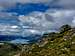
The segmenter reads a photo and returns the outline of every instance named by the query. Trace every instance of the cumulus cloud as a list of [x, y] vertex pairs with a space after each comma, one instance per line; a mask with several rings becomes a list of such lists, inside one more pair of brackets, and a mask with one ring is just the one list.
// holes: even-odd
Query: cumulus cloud
[[[31, 35], [32, 34], [42, 34], [46, 32], [48, 32], [57, 31], [62, 25], [67, 24], [72, 25], [70, 26], [75, 26], [75, 10], [57, 10], [55, 9], [53, 10], [50, 9], [45, 12], [36, 12], [38, 11], [33, 12], [28, 15], [19, 15], [19, 17], [17, 16], [13, 16], [13, 14], [7, 13], [2, 14], [1, 12], [0, 16], [1, 14], [0, 20], [0, 24], [4, 24], [8, 23], [9, 27], [12, 28], [10, 27], [14, 28], [11, 30], [10, 28], [11, 33], [12, 35], [12, 31], [15, 33], [14, 29], [15, 27], [19, 27], [15, 30], [19, 29], [17, 30], [22, 30], [20, 31], [19, 31], [22, 35], [27, 36]], [[3, 22], [2, 19], [1, 18], [3, 18]], [[8, 21], [9, 19], [9, 23]]]
[[[75, 27], [75, 1], [73, 0], [12, 0], [12, 3], [11, 0], [0, 0], [0, 34], [13, 35], [20, 35], [25, 37], [34, 35], [38, 34], [42, 35], [43, 33], [54, 32], [58, 31], [61, 26], [65, 24], [68, 24], [74, 27]], [[24, 15], [23, 13], [23, 15], [20, 13], [24, 12], [24, 8], [23, 10], [21, 9], [25, 7], [24, 6], [23, 4], [22, 8], [20, 4], [18, 7], [19, 8], [17, 8], [16, 3], [23, 3], [21, 4], [30, 3], [39, 3], [38, 7], [39, 6], [40, 6], [40, 3], [42, 3], [50, 7], [49, 9], [48, 7], [48, 11], [46, 8], [45, 12], [38, 12], [37, 10], [35, 11], [30, 12], [28, 15]], [[15, 9], [13, 13], [12, 10], [10, 11], [12, 12], [8, 12], [10, 7], [10, 9], [12, 9], [16, 8]], [[59, 7], [57, 11], [57, 9], [58, 5], [59, 6], [64, 9], [60, 10], [59, 11]], [[19, 9], [18, 13], [15, 11], [17, 11], [16, 9]], [[52, 8], [52, 6], [56, 7], [56, 8]], [[7, 9], [8, 7], [8, 11], [4, 11]], [[28, 6], [29, 8], [33, 6]], [[20, 40], [16, 40], [17, 42]], [[41, 7], [39, 7], [40, 10]], [[19, 12], [19, 16], [18, 14]], [[70, 10], [71, 9], [73, 10]]]
[[[55, 27], [57, 28], [65, 24], [69, 24], [69, 25], [72, 25], [72, 22], [75, 16], [75, 10], [53, 10], [54, 12], [52, 12], [49, 10], [46, 13], [47, 13], [52, 16], [55, 22], [53, 23], [53, 28], [55, 28]], [[50, 12], [49, 11], [50, 11]], [[50, 12], [51, 12], [51, 13]]]
[[[51, 23], [52, 25], [52, 22], [47, 20], [46, 21], [45, 14], [41, 12], [37, 13], [39, 12], [33, 12], [33, 13], [27, 16], [19, 16], [19, 20], [25, 25], [27, 25], [34, 28], [34, 29], [44, 30], [50, 28], [48, 27]], [[47, 24], [47, 28], [46, 26]], [[44, 22], [44, 23], [43, 24], [43, 22]], [[42, 28], [43, 29], [41, 29], [41, 28]]]
[[[75, 10], [49, 10], [44, 13], [40, 12], [34, 12], [29, 15], [26, 16], [22, 15], [19, 16], [19, 19], [24, 26], [26, 25], [27, 28], [27, 26], [33, 29], [37, 30], [41, 32], [47, 32], [47, 31], [59, 29], [61, 26], [67, 24], [75, 26], [74, 24]], [[47, 15], [48, 15], [48, 16], [47, 17]]]

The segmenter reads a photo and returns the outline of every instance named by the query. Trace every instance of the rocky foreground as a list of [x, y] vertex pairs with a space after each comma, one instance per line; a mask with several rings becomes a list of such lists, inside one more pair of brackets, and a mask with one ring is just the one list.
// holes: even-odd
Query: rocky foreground
[[2, 44], [4, 43], [0, 43], [0, 56], [75, 56], [75, 28], [71, 28], [71, 26], [67, 25], [65, 25], [61, 27], [59, 32], [56, 33], [54, 32], [46, 34], [44, 34], [42, 38], [36, 42], [31, 44], [25, 45], [26, 44], [21, 45], [19, 45], [21, 44], [17, 45], [6, 43]]

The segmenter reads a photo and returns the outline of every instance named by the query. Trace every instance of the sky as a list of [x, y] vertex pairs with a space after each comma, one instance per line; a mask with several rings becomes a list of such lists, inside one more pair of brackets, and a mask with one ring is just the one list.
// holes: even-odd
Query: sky
[[[37, 29], [37, 28], [41, 30], [43, 27], [44, 29], [43, 30], [45, 31], [50, 29], [54, 29], [59, 27], [63, 25], [64, 24], [69, 24], [74, 26], [75, 21], [74, 17], [75, 19], [74, 15], [75, 17], [75, 4], [74, 0], [42, 0], [44, 1], [40, 0], [12, 0], [12, 3], [11, 0], [0, 0], [0, 17], [1, 15], [0, 19], [0, 23], [2, 24], [6, 23], [8, 25], [21, 25], [19, 26], [23, 25], [27, 27], [32, 27]], [[43, 25], [43, 20], [45, 22]], [[23, 21], [22, 19], [23, 17]], [[7, 22], [8, 21], [10, 22]], [[56, 25], [57, 24], [59, 25]]]
[[34, 34], [41, 34], [41, 35], [45, 33], [51, 32], [59, 30], [59, 28], [63, 25], [68, 24], [74, 27], [75, 27], [75, 0], [11, 0], [13, 1], [9, 0], [0, 0], [0, 28], [1, 34], [14, 35], [14, 34], [19, 35], [21, 35], [25, 37], [27, 36], [31, 36], [32, 34], [36, 35]]
[[15, 5], [17, 3], [23, 3], [21, 4], [26, 3], [41, 3], [48, 4], [50, 7], [50, 4], [53, 4], [65, 7], [71, 8], [75, 8], [74, 5], [75, 7], [75, 1], [73, 0], [42, 0], [44, 1], [40, 0], [11, 0], [13, 1], [9, 0], [0, 0], [0, 3], [1, 7], [6, 7]]

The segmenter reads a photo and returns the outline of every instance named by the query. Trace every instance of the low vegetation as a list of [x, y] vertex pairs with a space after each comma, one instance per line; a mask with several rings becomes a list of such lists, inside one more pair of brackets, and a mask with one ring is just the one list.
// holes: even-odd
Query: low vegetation
[[38, 41], [38, 42], [32, 44], [26, 45], [19, 45], [5, 44], [0, 46], [0, 56], [75, 56], [75, 28], [71, 28], [71, 26], [67, 25], [65, 25], [60, 28], [60, 32], [55, 33], [55, 32], [50, 33], [46, 34], [44, 34], [42, 38], [39, 40]]

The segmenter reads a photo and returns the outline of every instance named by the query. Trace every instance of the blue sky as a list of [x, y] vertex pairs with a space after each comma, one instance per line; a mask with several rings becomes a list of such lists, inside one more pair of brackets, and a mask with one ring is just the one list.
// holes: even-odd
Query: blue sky
[[25, 15], [30, 13], [34, 11], [36, 11], [45, 12], [48, 8], [49, 10], [49, 6], [43, 5], [45, 4], [35, 3], [28, 3], [24, 4], [18, 3], [13, 7], [12, 6], [7, 8], [6, 8], [5, 12], [12, 12], [10, 13], [14, 12], [18, 13], [20, 15]]

